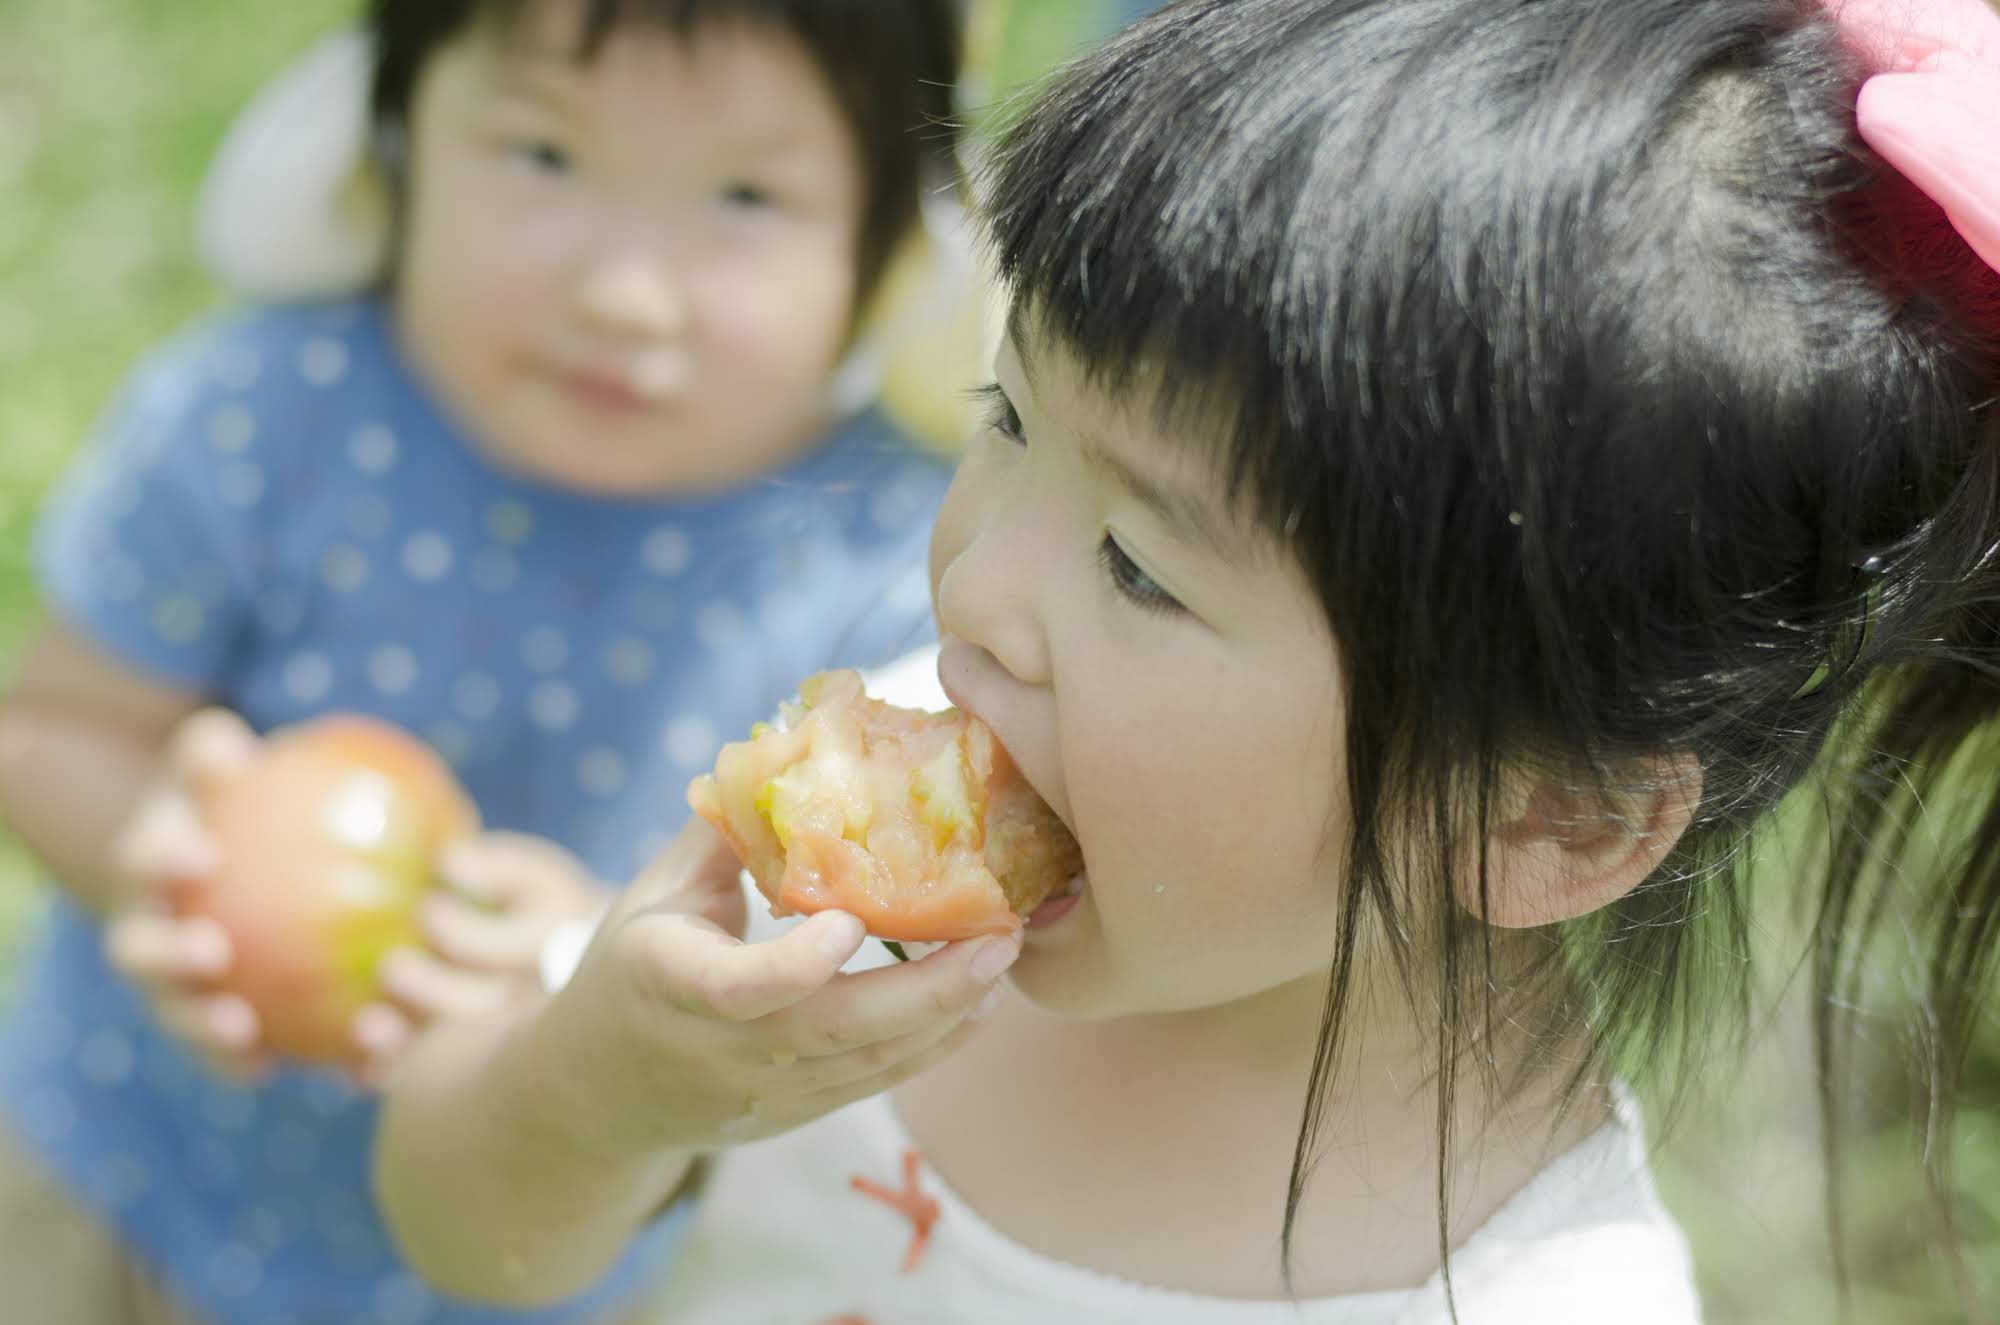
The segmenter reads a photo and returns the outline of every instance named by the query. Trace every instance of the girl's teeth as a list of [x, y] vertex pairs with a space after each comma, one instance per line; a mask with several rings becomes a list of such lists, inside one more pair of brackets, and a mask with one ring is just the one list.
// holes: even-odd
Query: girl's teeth
[[1072, 875], [1068, 881], [1064, 896], [1076, 896], [1081, 893], [1087, 881], [1083, 874]]

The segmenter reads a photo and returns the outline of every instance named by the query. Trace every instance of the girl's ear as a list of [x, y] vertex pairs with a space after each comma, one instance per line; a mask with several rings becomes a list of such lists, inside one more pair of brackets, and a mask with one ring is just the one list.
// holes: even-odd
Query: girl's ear
[[1700, 800], [1704, 774], [1691, 753], [1662, 756], [1619, 771], [1624, 788], [1613, 792], [1554, 775], [1532, 774], [1512, 784], [1486, 839], [1486, 885], [1482, 899], [1477, 858], [1465, 862], [1459, 882], [1459, 902], [1491, 925], [1521, 929], [1575, 918], [1602, 908], [1629, 893], [1659, 866], [1687, 829]]

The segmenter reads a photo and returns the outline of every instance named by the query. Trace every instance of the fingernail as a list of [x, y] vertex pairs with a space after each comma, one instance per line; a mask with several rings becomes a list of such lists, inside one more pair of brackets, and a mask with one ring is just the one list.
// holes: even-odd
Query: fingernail
[[984, 942], [973, 959], [972, 971], [976, 979], [982, 982], [990, 982], [998, 979], [1011, 965], [1018, 951], [1018, 944], [1006, 939], [992, 939]]

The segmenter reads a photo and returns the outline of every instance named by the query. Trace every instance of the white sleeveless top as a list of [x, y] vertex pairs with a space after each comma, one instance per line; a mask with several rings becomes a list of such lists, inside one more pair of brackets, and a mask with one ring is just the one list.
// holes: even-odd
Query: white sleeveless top
[[[854, 1188], [855, 1174], [899, 1192], [912, 1142], [885, 1095], [860, 1102], [786, 1135], [743, 1146], [718, 1158], [653, 1318], [662, 1325], [1294, 1325], [1447, 1325], [1451, 1318], [1438, 1277], [1418, 1289], [1293, 1302], [1226, 1300], [1147, 1286], [1048, 1258], [996, 1232], [919, 1160], [916, 1188], [936, 1205], [930, 1233], [909, 1270], [915, 1224], [889, 1203]], [[1552, 1163], [1490, 1218], [1451, 1259], [1460, 1325], [1693, 1325], [1700, 1315], [1686, 1243], [1654, 1193], [1633, 1108], [1621, 1099], [1619, 1118]]]

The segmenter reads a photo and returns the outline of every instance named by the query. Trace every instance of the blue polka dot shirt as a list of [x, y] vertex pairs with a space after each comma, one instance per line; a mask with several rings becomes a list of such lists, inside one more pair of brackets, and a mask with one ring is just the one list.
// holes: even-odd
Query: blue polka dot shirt
[[[629, 878], [685, 819], [685, 784], [816, 669], [878, 663], [932, 639], [923, 554], [947, 470], [872, 412], [850, 419], [785, 469], [702, 499], [609, 501], [529, 482], [492, 468], [443, 415], [398, 357], [384, 306], [364, 300], [250, 312], [205, 327], [145, 363], [50, 507], [38, 543], [39, 573], [52, 611], [115, 658], [153, 677], [211, 695], [263, 730], [331, 710], [365, 710], [415, 731], [453, 763], [490, 826], [553, 837], [612, 882]], [[97, 922], [60, 900], [27, 957], [0, 1033], [0, 1104], [21, 1141], [200, 1318], [222, 1325], [429, 1325], [602, 1319], [654, 1281], [680, 1230], [672, 1211], [584, 1298], [543, 1313], [498, 1312], [448, 1300], [424, 1287], [394, 1253], [366, 1184], [375, 1105], [335, 1075], [290, 1068], [254, 1090], [215, 1078], [152, 1021], [139, 995], [105, 965]]]

